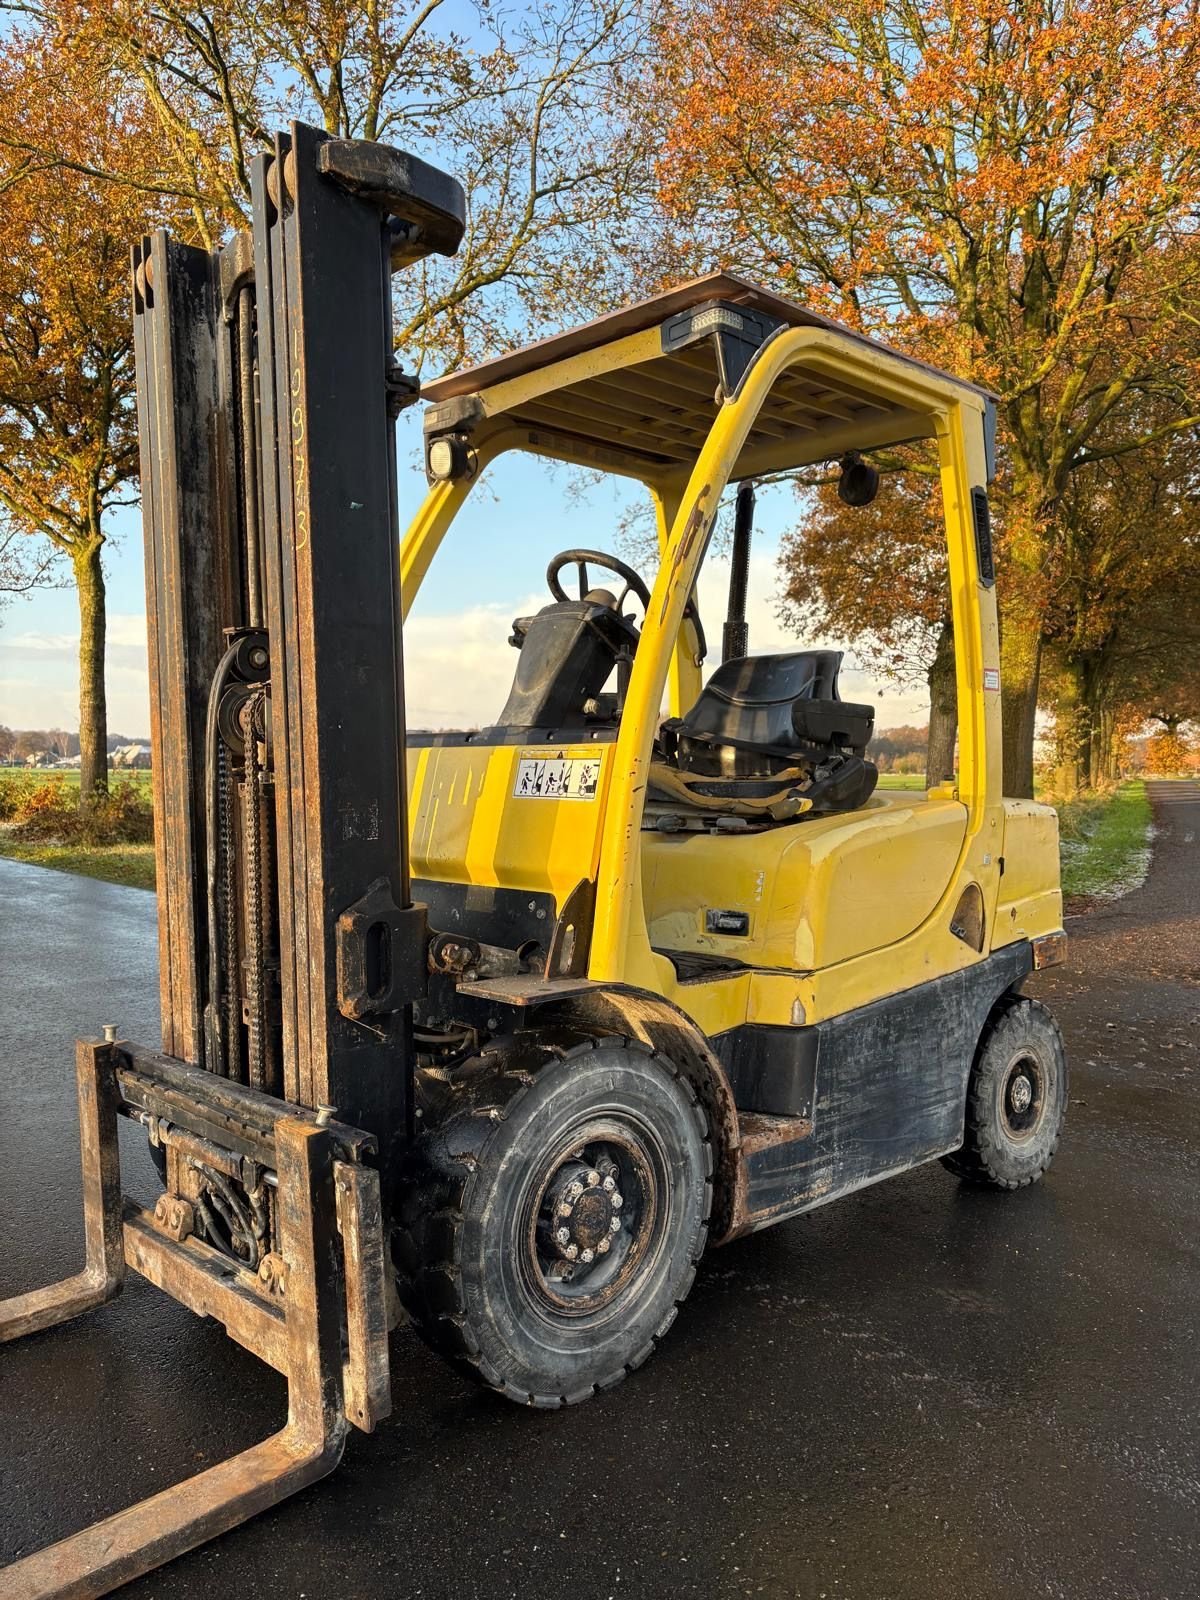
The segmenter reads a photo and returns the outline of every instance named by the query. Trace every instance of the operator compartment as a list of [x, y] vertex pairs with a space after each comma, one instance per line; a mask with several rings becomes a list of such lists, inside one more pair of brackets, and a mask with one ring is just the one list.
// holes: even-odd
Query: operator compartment
[[[862, 809], [740, 832], [715, 830], [666, 832], [649, 825], [642, 834], [643, 892], [651, 945], [662, 954], [714, 958], [751, 967], [812, 971], [904, 939], [931, 915], [954, 870], [966, 831], [967, 809], [960, 801], [898, 792], [874, 794]], [[687, 960], [675, 963], [682, 976]]]

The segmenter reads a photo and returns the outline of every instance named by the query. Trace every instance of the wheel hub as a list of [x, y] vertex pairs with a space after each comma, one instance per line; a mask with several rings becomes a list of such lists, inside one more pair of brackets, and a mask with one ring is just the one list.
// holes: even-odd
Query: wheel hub
[[563, 1261], [587, 1266], [610, 1251], [614, 1237], [621, 1229], [620, 1213], [624, 1202], [617, 1185], [616, 1164], [602, 1157], [594, 1167], [580, 1161], [569, 1162], [561, 1169], [548, 1189], [546, 1205], [547, 1221], [544, 1236], [553, 1253]]
[[1010, 1097], [1012, 1108], [1018, 1115], [1027, 1110], [1033, 1098], [1033, 1087], [1028, 1077], [1023, 1073], [1015, 1077], [1010, 1088]]
[[1011, 1063], [1003, 1084], [1000, 1106], [1005, 1131], [1010, 1139], [1022, 1141], [1031, 1137], [1040, 1122], [1044, 1106], [1043, 1082], [1038, 1062], [1026, 1053]]

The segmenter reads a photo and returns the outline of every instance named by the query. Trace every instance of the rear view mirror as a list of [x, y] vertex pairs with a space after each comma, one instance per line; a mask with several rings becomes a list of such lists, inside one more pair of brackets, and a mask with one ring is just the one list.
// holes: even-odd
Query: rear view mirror
[[868, 463], [856, 452], [847, 452], [840, 460], [840, 474], [837, 491], [840, 499], [846, 504], [853, 507], [864, 507], [873, 501], [878, 491], [879, 483], [879, 470]]

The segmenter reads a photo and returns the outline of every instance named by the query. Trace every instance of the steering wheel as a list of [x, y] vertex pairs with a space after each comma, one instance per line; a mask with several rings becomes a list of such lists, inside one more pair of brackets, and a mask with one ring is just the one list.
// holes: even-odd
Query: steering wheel
[[632, 591], [641, 603], [644, 614], [650, 603], [650, 590], [635, 570], [615, 556], [591, 549], [569, 549], [555, 554], [548, 567], [546, 576], [550, 593], [556, 601], [565, 602], [572, 599], [565, 590], [559, 576], [565, 567], [573, 565], [577, 568], [579, 583], [578, 599], [583, 600], [590, 588], [587, 567], [589, 562], [621, 578], [624, 586], [616, 600], [615, 608], [619, 616], [628, 594]]
[[[554, 555], [547, 569], [547, 583], [551, 594], [556, 601], [565, 602], [572, 600], [563, 587], [559, 575], [566, 566], [576, 566], [579, 577], [579, 599], [583, 599], [589, 590], [587, 567], [589, 562], [619, 577], [625, 584], [616, 600], [615, 609], [619, 616], [627, 596], [632, 592], [641, 603], [644, 617], [650, 605], [650, 590], [639, 574], [626, 563], [611, 554], [589, 549], [569, 549]], [[698, 663], [707, 653], [707, 644], [693, 596], [689, 597], [683, 616], [693, 624], [696, 636]]]

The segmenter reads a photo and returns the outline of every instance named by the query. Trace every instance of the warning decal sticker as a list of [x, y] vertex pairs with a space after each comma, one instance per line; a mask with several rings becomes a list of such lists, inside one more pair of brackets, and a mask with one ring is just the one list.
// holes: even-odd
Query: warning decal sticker
[[999, 692], [1001, 686], [999, 669], [986, 667], [983, 671], [983, 690]]
[[534, 798], [595, 800], [602, 758], [597, 755], [576, 755], [559, 752], [555, 754], [523, 754], [518, 764], [513, 794], [518, 798]]

